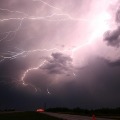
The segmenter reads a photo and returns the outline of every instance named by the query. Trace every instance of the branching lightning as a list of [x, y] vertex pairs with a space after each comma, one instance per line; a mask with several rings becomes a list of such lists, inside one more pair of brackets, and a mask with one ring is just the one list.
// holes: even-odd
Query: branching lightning
[[[34, 21], [38, 20], [42, 20], [50, 22], [59, 21], [65, 21], [69, 20], [73, 21], [86, 22], [92, 25], [94, 29], [94, 24], [96, 28], [96, 23], [98, 28], [97, 30], [95, 29], [93, 33], [92, 33], [90, 38], [84, 43], [76, 47], [71, 49], [61, 50], [57, 48], [47, 49], [38, 49], [30, 50], [26, 51], [22, 50], [20, 52], [8, 51], [6, 53], [2, 53], [0, 57], [1, 57], [0, 62], [0, 63], [5, 61], [6, 60], [12, 60], [21, 57], [26, 56], [33, 54], [37, 52], [47, 52], [58, 51], [64, 53], [68, 52], [67, 51], [71, 52], [71, 57], [73, 57], [74, 53], [75, 52], [85, 46], [92, 43], [98, 36], [103, 34], [109, 27], [109, 26], [106, 22], [106, 20], [109, 20], [111, 16], [110, 15], [110, 14], [105, 11], [101, 14], [95, 17], [94, 20], [91, 21], [86, 19], [80, 18], [75, 18], [71, 16], [71, 15], [64, 12], [61, 9], [54, 6], [48, 3], [41, 0], [33, 0], [33, 2], [39, 2], [43, 4], [52, 9], [56, 10], [58, 12], [55, 12], [49, 15], [45, 16], [41, 16], [35, 17], [37, 16], [31, 16], [23, 12], [17, 11], [12, 11], [8, 9], [4, 9], [0, 8], [0, 11], [4, 12], [8, 12], [9, 13], [21, 15], [23, 17], [11, 17], [3, 19], [0, 19], [0, 23], [8, 21], [15, 20], [19, 22], [19, 25], [15, 28], [17, 29], [9, 31], [2, 33], [0, 33], [0, 35], [4, 35], [4, 37], [0, 39], [0, 42], [11, 40], [13, 40], [15, 38], [16, 34], [21, 28], [23, 24], [24, 20], [34, 20]], [[46, 64], [47, 60], [45, 59], [44, 61], [37, 66], [36, 67], [28, 68], [23, 74], [20, 80], [24, 86], [30, 86], [34, 88], [37, 93], [37, 88], [31, 84], [29, 84], [25, 82], [25, 78], [29, 72], [40, 69], [42, 66]], [[12, 33], [13, 34], [12, 38], [9, 39], [9, 37]], [[48, 89], [46, 90], [48, 94], [51, 94]], [[73, 71], [73, 75], [75, 76], [75, 74]], [[59, 17], [59, 19], [56, 18]]]

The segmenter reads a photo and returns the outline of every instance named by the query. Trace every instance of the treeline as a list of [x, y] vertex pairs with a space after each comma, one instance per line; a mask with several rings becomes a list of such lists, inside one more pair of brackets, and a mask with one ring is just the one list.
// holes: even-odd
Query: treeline
[[92, 114], [99, 115], [120, 115], [120, 107], [118, 108], [104, 108], [92, 110], [91, 108], [91, 110], [78, 108], [71, 109], [67, 108], [59, 107], [55, 107], [57, 108], [49, 108], [45, 111], [50, 112], [55, 112], [64, 113], [68, 114], [66, 113], [71, 114], [75, 114], [86, 115], [90, 116], [89, 115], [91, 116]]
[[10, 108], [8, 109], [0, 109], [0, 112], [8, 112], [15, 111], [15, 109], [14, 108]]

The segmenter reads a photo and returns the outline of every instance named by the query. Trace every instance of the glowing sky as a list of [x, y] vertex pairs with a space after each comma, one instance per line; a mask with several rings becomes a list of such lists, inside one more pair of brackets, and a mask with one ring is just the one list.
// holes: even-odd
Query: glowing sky
[[[119, 86], [120, 80], [119, 70], [120, 72], [120, 50], [119, 46], [120, 42], [120, 15], [119, 0], [99, 0], [101, 1], [93, 0], [38, 0], [0, 0], [0, 74], [1, 106], [4, 107], [8, 105], [13, 106], [19, 106], [27, 101], [29, 105], [33, 101], [32, 107], [34, 107], [45, 101], [51, 106], [78, 106], [90, 108], [109, 106], [112, 107], [119, 106], [120, 95], [118, 94], [120, 89]], [[10, 101], [5, 100], [10, 97]], [[72, 99], [74, 96], [76, 99]]]

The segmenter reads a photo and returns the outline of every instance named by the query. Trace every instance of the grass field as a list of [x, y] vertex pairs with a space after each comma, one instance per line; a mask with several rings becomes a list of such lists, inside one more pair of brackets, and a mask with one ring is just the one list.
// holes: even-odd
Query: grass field
[[33, 112], [12, 112], [10, 113], [0, 113], [0, 120], [60, 120], [60, 119], [53, 117], [45, 115], [41, 113]]

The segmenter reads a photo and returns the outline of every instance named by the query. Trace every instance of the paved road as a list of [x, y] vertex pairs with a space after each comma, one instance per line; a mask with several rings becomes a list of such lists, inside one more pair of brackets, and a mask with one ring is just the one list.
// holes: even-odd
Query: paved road
[[[44, 112], [44, 114], [45, 114], [59, 118], [61, 118], [65, 120], [92, 120], [92, 117], [84, 116], [76, 115], [62, 114], [56, 113]], [[98, 120], [115, 120], [113, 119], [99, 118], [98, 118], [95, 119]]]

